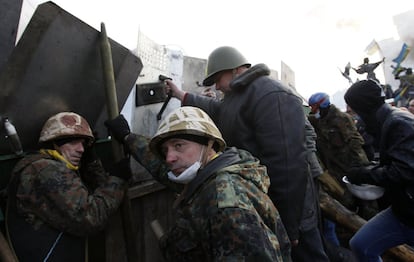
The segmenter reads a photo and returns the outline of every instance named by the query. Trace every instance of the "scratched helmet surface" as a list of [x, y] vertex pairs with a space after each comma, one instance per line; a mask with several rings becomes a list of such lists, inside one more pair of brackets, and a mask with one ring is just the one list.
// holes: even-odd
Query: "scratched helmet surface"
[[311, 106], [311, 110], [312, 112], [316, 112], [317, 109], [322, 108], [326, 108], [330, 105], [330, 101], [329, 96], [328, 94], [321, 92], [319, 92], [312, 95], [311, 96], [308, 101], [309, 106]]
[[81, 116], [75, 113], [71, 112], [61, 112], [49, 118], [45, 123], [41, 131], [39, 141], [41, 143], [43, 143], [64, 138], [77, 137], [85, 138], [92, 142], [94, 138], [93, 134], [89, 125], [87, 121]]
[[225, 148], [225, 142], [219, 130], [210, 117], [202, 110], [198, 108], [189, 106], [186, 106], [177, 108], [173, 111], [162, 120], [155, 135], [153, 137], [150, 142], [150, 148], [152, 152], [158, 154], [161, 144], [166, 138], [186, 134], [199, 136], [214, 140], [219, 145], [218, 150], [221, 151]]

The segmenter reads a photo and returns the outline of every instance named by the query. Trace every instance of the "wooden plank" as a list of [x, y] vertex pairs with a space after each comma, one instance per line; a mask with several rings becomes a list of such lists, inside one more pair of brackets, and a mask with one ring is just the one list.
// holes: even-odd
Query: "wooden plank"
[[[322, 190], [320, 190], [320, 206], [325, 216], [348, 229], [353, 233], [356, 233], [367, 221], [360, 217], [355, 213], [350, 211], [342, 205], [338, 201], [331, 197], [325, 192]], [[390, 249], [385, 253], [391, 253], [392, 256], [396, 257], [402, 261], [409, 262], [414, 261], [414, 250], [407, 245], [401, 245]]]
[[148, 194], [155, 193], [161, 190], [165, 189], [165, 186], [161, 184], [154, 180], [150, 180], [148, 181], [142, 182], [141, 184], [135, 185], [129, 188], [129, 192], [128, 190], [130, 200], [131, 199], [138, 198], [144, 196]]

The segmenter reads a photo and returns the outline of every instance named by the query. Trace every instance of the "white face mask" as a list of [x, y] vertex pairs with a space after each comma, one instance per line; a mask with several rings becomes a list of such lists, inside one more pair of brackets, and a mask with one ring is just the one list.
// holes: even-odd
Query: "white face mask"
[[172, 181], [177, 183], [186, 184], [193, 180], [195, 177], [201, 165], [200, 161], [197, 161], [185, 170], [178, 176], [175, 176], [170, 170], [168, 173], [168, 178]]
[[314, 115], [315, 118], [318, 119], [320, 118], [320, 110], [317, 110], [317, 111]]
[[201, 151], [199, 160], [194, 163], [181, 173], [180, 175], [176, 176], [170, 171], [168, 173], [168, 178], [172, 181], [177, 183], [186, 184], [193, 180], [197, 174], [197, 173], [201, 166], [201, 160], [204, 154], [203, 154], [205, 150], [205, 146], [203, 146]]

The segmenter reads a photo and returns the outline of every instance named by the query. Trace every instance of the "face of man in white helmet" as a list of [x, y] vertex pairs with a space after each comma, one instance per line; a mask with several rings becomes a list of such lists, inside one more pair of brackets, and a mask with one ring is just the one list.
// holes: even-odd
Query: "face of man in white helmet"
[[68, 161], [73, 165], [75, 166], [79, 166], [84, 150], [85, 139], [81, 138], [77, 138], [75, 139], [69, 140], [66, 142], [60, 145], [55, 144], [55, 149]]
[[161, 145], [161, 149], [162, 153], [165, 157], [165, 160], [171, 171], [175, 176], [179, 176], [183, 172], [190, 167], [195, 163], [200, 160], [203, 152], [204, 146], [200, 144], [189, 140], [178, 138], [172, 138], [167, 140]]

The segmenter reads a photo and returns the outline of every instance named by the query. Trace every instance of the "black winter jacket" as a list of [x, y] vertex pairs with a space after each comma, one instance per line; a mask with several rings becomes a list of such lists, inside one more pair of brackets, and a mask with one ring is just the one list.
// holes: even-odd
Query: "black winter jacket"
[[222, 101], [194, 94], [187, 94], [182, 104], [196, 106], [207, 112], [217, 125], [228, 145], [247, 150], [260, 159], [261, 163], [267, 167], [271, 183], [268, 194], [279, 211], [291, 241], [299, 238], [299, 226], [302, 214], [307, 178], [307, 167], [305, 137], [305, 116], [302, 106], [302, 99], [290, 89], [279, 82], [269, 78], [269, 69], [263, 63], [253, 67], [234, 79], [230, 85], [232, 92], [226, 93]]
[[372, 176], [376, 184], [384, 187], [389, 195], [392, 209], [396, 216], [405, 224], [414, 228], [414, 117], [411, 113], [394, 108], [387, 104], [383, 104], [376, 113], [377, 120], [382, 124], [380, 139], [380, 166], [374, 171]]

